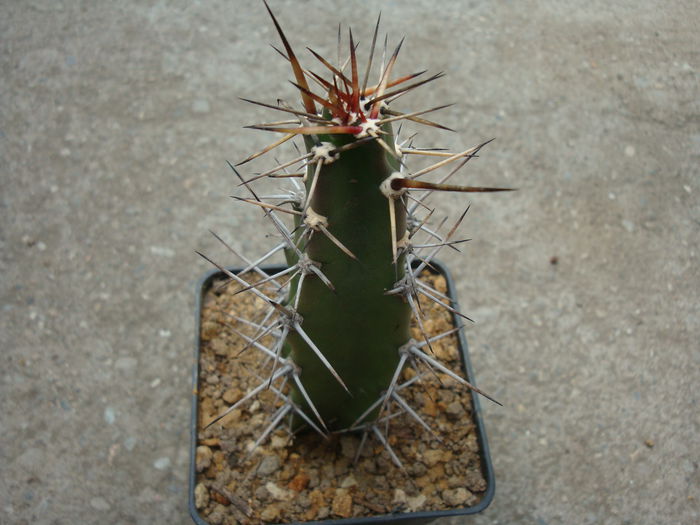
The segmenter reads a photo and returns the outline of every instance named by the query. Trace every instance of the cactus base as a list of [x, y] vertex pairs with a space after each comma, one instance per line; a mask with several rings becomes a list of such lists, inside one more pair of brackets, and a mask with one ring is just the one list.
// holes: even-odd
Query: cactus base
[[[246, 366], [246, 343], [231, 335], [230, 326], [236, 323], [234, 317], [252, 318], [239, 310], [254, 307], [255, 298], [248, 294], [233, 296], [221, 284], [226, 276], [221, 271], [211, 271], [201, 280], [197, 291], [195, 368], [193, 382], [189, 500], [190, 513], [195, 523], [206, 524], [212, 512], [223, 509], [241, 523], [294, 522], [338, 524], [399, 522], [407, 524], [428, 523], [438, 518], [479, 513], [488, 506], [496, 490], [488, 445], [476, 394], [453, 381], [425, 381], [424, 386], [409, 387], [403, 395], [430, 425], [439, 428], [441, 443], [405, 414], [390, 423], [392, 439], [398, 439], [395, 449], [407, 467], [404, 472], [394, 464], [375, 436], [369, 435], [368, 444], [353, 466], [361, 434], [333, 434], [327, 442], [314, 432], [293, 436], [280, 427], [249, 457], [249, 451], [258, 433], [266, 427], [275, 412], [275, 394], [268, 390], [262, 391], [252, 403], [221, 420], [220, 428], [204, 430], [206, 422], [250, 388], [250, 382], [259, 381], [253, 366], [261, 360], [255, 355]], [[472, 385], [474, 380], [464, 337], [460, 331], [449, 341], [434, 344], [434, 351], [453, 368], [460, 368]], [[455, 323], [452, 313], [437, 308], [435, 314], [424, 319], [424, 325], [443, 332], [445, 323]], [[447, 294], [454, 299], [452, 280], [443, 265], [433, 262]], [[437, 509], [433, 494], [443, 499], [444, 508]], [[282, 268], [267, 268], [272, 274]]]

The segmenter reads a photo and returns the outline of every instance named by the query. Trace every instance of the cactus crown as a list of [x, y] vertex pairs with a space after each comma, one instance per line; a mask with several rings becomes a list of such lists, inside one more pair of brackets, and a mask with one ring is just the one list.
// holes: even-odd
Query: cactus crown
[[[434, 211], [424, 201], [433, 190], [469, 192], [502, 191], [506, 188], [459, 186], [447, 182], [452, 175], [478, 153], [487, 142], [458, 153], [412, 147], [411, 138], [401, 141], [394, 136], [392, 123], [406, 121], [449, 130], [422, 116], [448, 105], [404, 113], [390, 109], [390, 103], [402, 95], [443, 76], [442, 72], [417, 81], [425, 71], [394, 78], [393, 72], [403, 40], [381, 65], [377, 84], [369, 84], [377, 40], [379, 18], [375, 27], [368, 62], [361, 80], [353, 34], [349, 31], [349, 57], [335, 65], [309, 48], [329, 76], [325, 77], [303, 68], [270, 8], [265, 4], [285, 49], [277, 51], [290, 63], [302, 108], [245, 100], [287, 114], [291, 120], [254, 125], [249, 128], [282, 134], [281, 138], [237, 164], [242, 165], [301, 135], [307, 152], [247, 180], [230, 164], [251, 196], [237, 199], [260, 207], [279, 233], [283, 241], [260, 259], [245, 259], [248, 269], [261, 277], [253, 284], [213, 263], [270, 306], [263, 322], [256, 324], [256, 336], [240, 335], [272, 363], [264, 380], [210, 425], [266, 388], [272, 388], [284, 400], [259, 443], [288, 415], [324, 434], [335, 431], [362, 430], [373, 433], [392, 452], [377, 424], [391, 405], [405, 411], [425, 426], [417, 413], [403, 403], [396, 391], [416, 381], [417, 376], [402, 383], [403, 367], [420, 363], [432, 371], [438, 370], [484, 394], [431, 356], [431, 340], [422, 327], [419, 297], [453, 310], [449, 299], [416, 278], [442, 248], [455, 246], [454, 234], [466, 211], [445, 234], [427, 224]], [[281, 195], [258, 195], [250, 183], [264, 177], [287, 178], [294, 189]], [[268, 275], [259, 267], [262, 262], [283, 250], [290, 267], [275, 275]], [[409, 154], [440, 158], [434, 165], [412, 173], [405, 163]], [[424, 176], [449, 164], [458, 166], [436, 182], [421, 180]], [[424, 340], [412, 340], [408, 329], [411, 316], [415, 317]], [[261, 342], [263, 335], [275, 335], [274, 344], [265, 346]], [[419, 245], [416, 234], [422, 234], [429, 240]], [[420, 197], [410, 196], [410, 189], [423, 193]], [[311, 89], [310, 82], [320, 88], [322, 95]], [[291, 216], [292, 227], [281, 218]], [[302, 171], [286, 171], [298, 165]]]

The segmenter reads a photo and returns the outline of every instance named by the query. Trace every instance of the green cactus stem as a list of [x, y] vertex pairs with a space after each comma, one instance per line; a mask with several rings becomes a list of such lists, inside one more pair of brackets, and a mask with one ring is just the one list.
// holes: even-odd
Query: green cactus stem
[[[389, 403], [396, 402], [422, 423], [394, 392], [405, 363], [420, 360], [428, 367], [441, 370], [441, 365], [421, 349], [431, 346], [427, 334], [420, 343], [411, 339], [409, 325], [413, 314], [422, 332], [419, 296], [451, 309], [449, 301], [418, 282], [411, 266], [415, 251], [431, 248], [424, 265], [444, 246], [453, 246], [452, 236], [461, 218], [446, 236], [431, 231], [417, 213], [422, 199], [409, 198], [409, 191], [455, 191], [466, 192], [503, 191], [502, 188], [467, 187], [446, 183], [455, 170], [435, 183], [417, 179], [450, 163], [465, 164], [484, 144], [456, 154], [438, 150], [412, 148], [396, 140], [391, 124], [406, 121], [446, 129], [422, 115], [448, 107], [443, 106], [403, 114], [389, 108], [389, 103], [402, 94], [440, 78], [442, 74], [415, 81], [423, 72], [392, 78], [401, 43], [380, 68], [377, 85], [369, 85], [379, 20], [376, 26], [362, 85], [353, 37], [349, 31], [349, 59], [335, 66], [316, 52], [310, 51], [330, 76], [326, 78], [303, 68], [269, 7], [265, 3], [285, 49], [279, 52], [290, 62], [303, 109], [247, 100], [284, 113], [293, 120], [248, 127], [282, 134], [281, 138], [238, 164], [244, 164], [301, 135], [307, 152], [247, 180], [237, 173], [253, 197], [239, 199], [263, 208], [283, 238], [283, 243], [269, 253], [284, 249], [290, 270], [249, 285], [233, 274], [229, 275], [270, 303], [269, 324], [260, 327], [260, 333], [278, 333], [277, 343], [264, 348], [255, 337], [248, 341], [274, 362], [269, 377], [227, 411], [252, 398], [259, 391], [286, 377], [292, 389], [265, 436], [288, 414], [322, 432], [364, 428], [388, 446], [375, 423]], [[285, 177], [293, 181], [302, 177], [305, 183], [275, 205], [269, 197], [257, 195], [250, 183], [262, 177]], [[260, 285], [291, 274], [286, 298], [271, 299], [256, 288]], [[404, 162], [413, 153], [442, 159], [418, 172], [411, 173]], [[417, 232], [427, 232], [433, 243], [420, 246], [411, 241]], [[278, 215], [292, 215], [293, 227], [288, 229]], [[287, 168], [301, 164], [303, 173], [286, 173]], [[474, 388], [458, 376], [447, 370], [448, 375]], [[265, 275], [253, 262], [248, 266]]]
[[[392, 231], [386, 198], [380, 190], [380, 184], [398, 168], [397, 161], [373, 140], [341, 153], [335, 161], [320, 166], [314, 182], [311, 175], [307, 177], [307, 189], [315, 182], [315, 188], [307, 210], [307, 222], [322, 221], [324, 226], [354, 257], [351, 257], [315, 225], [310, 226], [310, 234], [303, 247], [306, 254], [323, 272], [333, 285], [331, 290], [317, 276], [306, 276], [301, 289], [297, 310], [303, 321], [303, 330], [323, 353], [347, 387], [347, 391], [321, 362], [305, 340], [296, 332], [290, 332], [291, 360], [301, 367], [301, 378], [324, 421], [332, 429], [347, 428], [377, 399], [389, 383], [399, 360], [399, 348], [409, 340], [410, 307], [403, 297], [384, 294], [404, 275], [404, 254], [395, 262], [392, 253]], [[406, 230], [405, 207], [402, 203], [397, 214], [395, 235], [402, 238]], [[346, 135], [318, 137], [337, 148], [355, 139]], [[292, 398], [301, 403], [298, 391]]]

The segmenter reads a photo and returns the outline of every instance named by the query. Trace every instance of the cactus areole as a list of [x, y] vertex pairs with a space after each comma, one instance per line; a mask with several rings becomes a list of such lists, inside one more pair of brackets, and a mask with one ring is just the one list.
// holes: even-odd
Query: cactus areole
[[[484, 144], [457, 153], [412, 147], [412, 136], [402, 142], [393, 132], [391, 124], [407, 122], [448, 129], [420, 116], [447, 106], [411, 112], [390, 110], [390, 103], [401, 95], [440, 78], [442, 73], [420, 79], [422, 72], [396, 77], [394, 71], [401, 44], [382, 60], [373, 60], [377, 41], [378, 19], [364, 75], [360, 73], [351, 30], [347, 57], [340, 57], [336, 65], [309, 49], [324, 70], [325, 76], [303, 68], [272, 12], [268, 9], [284, 47], [279, 51], [291, 65], [301, 104], [297, 107], [245, 100], [284, 113], [284, 120], [249, 127], [282, 135], [274, 143], [240, 162], [240, 166], [301, 135], [306, 152], [248, 180], [234, 168], [251, 197], [238, 199], [259, 206], [277, 229], [283, 242], [265, 257], [283, 250], [289, 266], [284, 296], [269, 296], [261, 284], [275, 282], [281, 276], [265, 276], [257, 286], [245, 282], [246, 290], [264, 298], [271, 306], [267, 324], [258, 328], [261, 334], [276, 334], [276, 343], [265, 348], [256, 339], [250, 342], [273, 361], [269, 377], [234, 406], [249, 400], [260, 390], [282, 380], [289, 386], [284, 408], [272, 422], [276, 424], [289, 413], [295, 425], [306, 424], [323, 433], [358, 429], [381, 436], [377, 424], [393, 404], [403, 404], [394, 394], [404, 379], [402, 373], [407, 364], [446, 373], [430, 354], [430, 342], [421, 325], [420, 300], [430, 300], [450, 309], [450, 300], [416, 280], [415, 260], [425, 267], [442, 247], [454, 245], [453, 235], [464, 214], [449, 231], [441, 232], [429, 223], [433, 210], [423, 201], [434, 190], [470, 192], [498, 191], [502, 188], [458, 186], [446, 182], [458, 169], [452, 169], [436, 182], [428, 182], [422, 177], [443, 167], [463, 166]], [[258, 196], [252, 182], [263, 177], [287, 178], [296, 188], [286, 195]], [[414, 173], [406, 165], [410, 154], [437, 158], [435, 164]], [[412, 339], [409, 327], [413, 315], [424, 336], [422, 341]], [[264, 257], [250, 263], [249, 269], [262, 273], [257, 265]], [[428, 240], [421, 244], [415, 242], [416, 233]], [[456, 380], [466, 383], [464, 379], [452, 373]], [[376, 74], [376, 84], [368, 81]], [[414, 189], [419, 196], [408, 195]]]

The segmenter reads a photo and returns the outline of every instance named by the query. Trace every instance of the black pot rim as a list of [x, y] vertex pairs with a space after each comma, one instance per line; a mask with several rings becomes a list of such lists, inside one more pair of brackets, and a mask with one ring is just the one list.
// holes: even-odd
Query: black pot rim
[[[456, 509], [388, 514], [366, 517], [334, 519], [298, 523], [306, 525], [355, 525], [402, 522], [406, 525], [410, 523], [428, 523], [436, 519], [478, 514], [489, 506], [495, 496], [495, 478], [479, 397], [474, 391], [470, 391], [472, 399], [473, 417], [477, 432], [477, 439], [481, 448], [482, 470], [487, 484], [487, 488], [480, 502], [475, 506]], [[198, 388], [202, 298], [216, 276], [226, 276], [221, 270], [213, 269], [208, 272], [198, 281], [196, 290], [195, 323], [195, 344], [191, 406], [189, 479], [188, 488], [188, 505], [190, 514], [196, 525], [209, 525], [199, 514], [195, 504], [194, 491], [196, 484], [196, 463], [198, 404]], [[463, 330], [457, 331], [459, 348], [464, 371], [469, 382], [476, 386], [473, 369], [469, 358], [467, 341]], [[453, 309], [460, 311], [456, 298], [456, 286], [451, 274], [443, 263], [433, 260], [431, 264], [433, 270], [445, 277]], [[284, 269], [285, 265], [269, 265], [261, 269], [275, 272]], [[239, 272], [243, 268], [228, 268], [233, 273]], [[453, 321], [457, 323], [456, 315], [452, 313]]]

